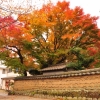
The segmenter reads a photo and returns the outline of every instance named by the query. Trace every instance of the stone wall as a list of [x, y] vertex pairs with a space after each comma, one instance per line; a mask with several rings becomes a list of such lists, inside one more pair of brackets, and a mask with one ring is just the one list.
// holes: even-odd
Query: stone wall
[[19, 77], [15, 78], [14, 88], [14, 92], [17, 93], [22, 94], [29, 93], [30, 95], [35, 94], [49, 95], [56, 96], [73, 97], [79, 98], [78, 97], [84, 98], [82, 97], [87, 98], [100, 98], [100, 69], [98, 68], [94, 69], [90, 69], [88, 70], [76, 71], [66, 72], [62, 74], [54, 75], [42, 75], [26, 77]]

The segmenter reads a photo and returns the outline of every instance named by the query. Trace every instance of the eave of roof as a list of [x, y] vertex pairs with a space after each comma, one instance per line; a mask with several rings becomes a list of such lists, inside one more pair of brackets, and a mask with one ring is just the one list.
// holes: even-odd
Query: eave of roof
[[0, 65], [0, 69], [7, 69], [7, 67], [1, 67]]
[[60, 64], [59, 64], [45, 68], [41, 69], [40, 71], [49, 71], [58, 70], [66, 68], [66, 64], [64, 63]]
[[5, 80], [12, 80], [10, 79], [14, 80], [16, 78], [14, 77], [4, 77], [0, 79]]

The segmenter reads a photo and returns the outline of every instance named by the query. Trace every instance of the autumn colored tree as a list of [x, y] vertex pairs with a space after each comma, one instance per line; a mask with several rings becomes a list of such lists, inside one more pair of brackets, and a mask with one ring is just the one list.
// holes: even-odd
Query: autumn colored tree
[[[31, 54], [35, 59], [36, 57], [36, 61], [43, 69], [43, 67], [47, 67], [50, 65], [54, 64], [58, 64], [66, 61], [67, 60], [68, 62], [76, 60], [78, 60], [78, 56], [77, 56], [71, 52], [70, 51], [76, 47], [77, 48], [82, 48], [79, 50], [84, 51], [85, 51], [85, 56], [86, 54], [88, 58], [90, 56], [88, 52], [88, 48], [95, 47], [97, 46], [95, 44], [98, 42], [96, 41], [100, 41], [99, 31], [96, 20], [98, 19], [98, 17], [92, 16], [89, 15], [91, 14], [84, 14], [83, 9], [79, 7], [74, 7], [76, 8], [72, 9], [69, 7], [69, 2], [63, 1], [64, 2], [59, 2], [55, 5], [54, 5], [51, 3], [48, 4], [43, 6], [40, 10], [37, 10], [33, 11], [33, 13], [25, 15], [20, 15], [19, 20], [23, 22], [25, 24], [25, 28], [28, 29], [33, 36], [33, 40], [32, 43], [34, 47], [32, 49]], [[84, 66], [87, 67], [89, 66]]]
[[[25, 14], [19, 14], [17, 21], [16, 21], [11, 17], [5, 17], [0, 19], [2, 23], [0, 24], [2, 28], [1, 27], [0, 34], [0, 59], [3, 60], [6, 65], [10, 66], [14, 69], [16, 69], [17, 68], [20, 73], [22, 73], [31, 67], [36, 68], [42, 68], [47, 67], [51, 65], [57, 64], [65, 62], [69, 62], [69, 66], [70, 66], [70, 62], [72, 62], [79, 67], [76, 68], [80, 69], [89, 67], [92, 62], [96, 61], [95, 59], [95, 55], [97, 54], [99, 50], [100, 34], [99, 27], [98, 29], [96, 21], [99, 17], [91, 16], [88, 14], [84, 14], [83, 9], [79, 7], [72, 9], [69, 6], [69, 2], [64, 1], [62, 2], [58, 2], [55, 6], [51, 3], [44, 5], [41, 9], [35, 10], [31, 13]], [[83, 64], [87, 62], [87, 65]], [[15, 22], [11, 24], [10, 23], [10, 22]], [[90, 50], [92, 52], [87, 52]], [[5, 21], [2, 20], [5, 18]], [[5, 27], [3, 26], [8, 25]]]
[[24, 48], [27, 47], [31, 49], [31, 38], [34, 37], [30, 34], [28, 34], [28, 31], [23, 27], [24, 25], [18, 21], [14, 20], [10, 15], [10, 17], [6, 17], [2, 18], [1, 16], [0, 20], [1, 24], [0, 25], [0, 30], [1, 28], [0, 33], [0, 59], [4, 61], [2, 62], [9, 67], [11, 67], [16, 73], [16, 71], [21, 74], [24, 73], [26, 74], [26, 70], [31, 67], [33, 67], [34, 64], [33, 63], [34, 61], [32, 60], [34, 60], [32, 56], [30, 55], [30, 51], [28, 51]]

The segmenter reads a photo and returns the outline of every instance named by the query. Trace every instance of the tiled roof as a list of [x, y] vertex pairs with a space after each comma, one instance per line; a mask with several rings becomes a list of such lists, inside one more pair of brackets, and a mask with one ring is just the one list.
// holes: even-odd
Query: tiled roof
[[44, 68], [39, 71], [50, 71], [62, 69], [66, 68], [66, 64], [64, 63], [60, 64], [59, 64], [45, 68]]
[[34, 79], [32, 80], [41, 79], [46, 79], [59, 78], [64, 78], [69, 77], [80, 76], [91, 75], [95, 75], [100, 74], [100, 68], [96, 68], [92, 69], [88, 69], [84, 70], [72, 71], [66, 72], [59, 74], [55, 75], [57, 74], [53, 75], [38, 75], [23, 77], [15, 77], [14, 80], [29, 80]]

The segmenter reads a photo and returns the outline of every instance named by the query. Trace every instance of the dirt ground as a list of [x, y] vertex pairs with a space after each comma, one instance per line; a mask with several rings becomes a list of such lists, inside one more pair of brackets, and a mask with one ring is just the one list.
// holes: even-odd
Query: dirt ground
[[0, 89], [0, 100], [56, 100], [54, 99], [49, 99], [37, 98], [29, 96], [15, 95], [8, 95], [8, 92], [5, 90]]
[[46, 99], [36, 98], [27, 96], [23, 96], [11, 95], [13, 96], [9, 95], [7, 96], [0, 96], [0, 100], [54, 100], [52, 99]]

